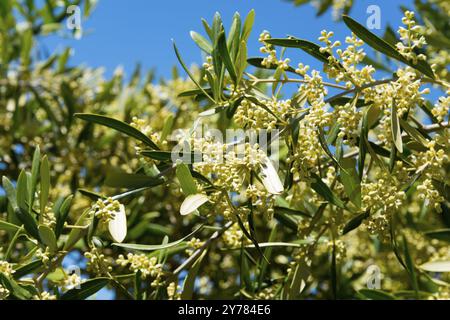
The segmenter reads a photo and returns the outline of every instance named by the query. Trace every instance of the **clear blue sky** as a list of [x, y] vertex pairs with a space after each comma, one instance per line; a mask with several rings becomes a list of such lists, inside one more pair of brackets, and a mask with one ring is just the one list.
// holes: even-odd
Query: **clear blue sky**
[[[137, 62], [141, 63], [144, 69], [155, 68], [158, 76], [170, 77], [172, 66], [178, 64], [172, 48], [171, 39], [175, 40], [187, 64], [202, 62], [200, 51], [191, 40], [189, 34], [190, 30], [203, 31], [200, 18], [205, 18], [210, 21], [216, 11], [220, 12], [226, 25], [230, 22], [234, 12], [239, 11], [243, 17], [253, 7], [256, 12], [256, 21], [249, 44], [249, 55], [259, 55], [257, 37], [262, 30], [269, 30], [274, 37], [283, 37], [289, 34], [302, 38], [316, 41], [321, 29], [334, 30], [339, 39], [348, 34], [348, 30], [343, 23], [334, 23], [330, 12], [317, 19], [315, 14], [316, 10], [310, 4], [295, 8], [290, 2], [282, 0], [167, 0], [163, 1], [137, 0], [122, 1], [118, 0], [100, 0], [91, 17], [82, 23], [84, 30], [89, 32], [79, 40], [56, 37], [47, 38], [44, 42], [50, 51], [70, 46], [74, 48], [74, 54], [71, 60], [71, 64], [84, 64], [94, 67], [104, 66], [108, 77], [118, 64], [124, 67], [126, 74], [131, 74]], [[402, 13], [399, 8], [401, 4], [412, 8], [412, 0], [381, 0], [356, 0], [350, 15], [363, 23], [369, 15], [365, 11], [370, 4], [377, 4], [381, 9], [382, 28], [389, 23], [396, 28], [401, 22]], [[290, 54], [295, 63], [302, 61], [308, 63], [313, 61], [304, 54], [296, 50]], [[382, 33], [376, 29], [375, 33]]]

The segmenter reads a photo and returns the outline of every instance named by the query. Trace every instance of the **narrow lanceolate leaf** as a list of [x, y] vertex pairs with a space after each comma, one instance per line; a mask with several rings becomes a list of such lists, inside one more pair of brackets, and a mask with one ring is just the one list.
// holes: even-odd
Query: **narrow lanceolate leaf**
[[40, 159], [41, 157], [40, 150], [39, 146], [37, 146], [34, 153], [32, 162], [31, 177], [31, 184], [29, 187], [29, 210], [30, 210], [34, 200], [34, 197], [39, 176], [40, 164]]
[[175, 53], [181, 65], [184, 70], [188, 75], [194, 83], [203, 93], [209, 99], [214, 103], [215, 103], [215, 101], [205, 90], [198, 82], [194, 77], [185, 64], [182, 59], [177, 47], [176, 46], [175, 42], [173, 42], [173, 45]]
[[363, 113], [361, 128], [361, 133], [359, 143], [358, 167], [358, 172], [359, 180], [362, 180], [363, 173], [364, 171], [365, 161], [368, 150], [368, 146], [369, 140], [368, 142], [369, 125], [368, 121], [369, 117], [369, 112], [372, 107], [370, 105]]
[[291, 209], [286, 207], [278, 206], [276, 206], [273, 208], [275, 213], [292, 215], [297, 216], [301, 216], [309, 218], [311, 218], [311, 216], [310, 214], [300, 210]]
[[405, 259], [405, 264], [411, 280], [412, 285], [416, 293], [419, 291], [417, 275], [416, 276], [415, 266], [412, 258], [410, 252], [407, 240], [405, 236], [403, 236], [403, 248]]
[[105, 185], [116, 188], [125, 188], [132, 189], [150, 186], [156, 186], [164, 183], [164, 180], [147, 176], [142, 174], [131, 174], [115, 170], [113, 170], [107, 174], [105, 181]]
[[448, 242], [450, 242], [450, 229], [440, 229], [436, 230], [430, 231], [425, 232], [425, 235], [430, 238]]
[[108, 127], [125, 134], [138, 140], [142, 142], [148, 146], [159, 151], [159, 147], [146, 135], [130, 125], [122, 121], [112, 118], [101, 115], [96, 114], [82, 113], [75, 113], [74, 116], [83, 120], [91, 122], [102, 125]]
[[166, 140], [166, 139], [171, 132], [174, 124], [175, 117], [173, 113], [170, 113], [166, 118], [163, 129], [161, 135], [161, 141]]
[[399, 53], [398, 50], [391, 45], [368, 30], [362, 25], [348, 16], [344, 15], [343, 19], [345, 23], [353, 32], [353, 33], [370, 46], [376, 50], [388, 56], [404, 63], [412, 67], [421, 72], [425, 75], [433, 79], [436, 78], [431, 68], [426, 61], [420, 60], [415, 65], [412, 61], [408, 60]]
[[20, 227], [16, 225], [2, 220], [0, 218], [0, 230], [3, 230], [9, 232], [16, 232], [19, 228]]
[[339, 176], [342, 184], [343, 184], [345, 193], [346, 193], [352, 203], [356, 205], [359, 209], [361, 206], [361, 186], [359, 178], [356, 169], [356, 160], [352, 158], [346, 159], [341, 159], [340, 163], [342, 168], [345, 169], [339, 172]]
[[61, 235], [63, 228], [64, 224], [67, 220], [70, 210], [71, 204], [73, 197], [73, 195], [69, 195], [63, 202], [60, 207], [59, 206], [58, 212], [55, 212], [56, 216], [56, 219], [55, 234], [57, 238]]
[[49, 164], [47, 156], [44, 156], [42, 159], [40, 169], [40, 214], [42, 215], [44, 214], [46, 205], [47, 205], [50, 188], [50, 171]]
[[273, 38], [264, 41], [268, 43], [277, 46], [286, 47], [297, 48], [302, 50], [317, 59], [324, 63], [328, 63], [329, 54], [320, 52], [320, 46], [307, 40], [292, 38], [283, 39], [279, 38]]
[[224, 32], [221, 32], [218, 39], [218, 47], [219, 53], [230, 76], [232, 80], [236, 83], [237, 79], [235, 68], [234, 64], [230, 56], [230, 54], [228, 50], [226, 41], [225, 34]]
[[9, 202], [12, 208], [15, 210], [18, 208], [16, 195], [16, 191], [13, 184], [11, 182], [6, 176], [3, 176], [2, 179], [2, 184], [3, 188], [5, 191]]
[[343, 230], [343, 234], [345, 234], [359, 227], [365, 219], [369, 216], [370, 212], [371, 211], [366, 211], [366, 212], [359, 214], [351, 219], [344, 227]]
[[391, 113], [391, 124], [392, 138], [395, 146], [400, 153], [403, 153], [403, 145], [402, 141], [401, 130], [398, 115], [396, 106], [395, 101], [393, 102]]
[[311, 184], [312, 189], [315, 191], [326, 200], [330, 203], [335, 205], [341, 208], [345, 208], [345, 206], [341, 199], [335, 195], [332, 191], [322, 180], [319, 176], [314, 173], [311, 173], [311, 175], [314, 180]]
[[426, 146], [428, 142], [426, 138], [415, 128], [411, 126], [408, 122], [400, 118], [399, 119], [400, 124], [404, 131], [416, 141], [422, 145], [420, 146]]
[[176, 170], [176, 175], [180, 183], [181, 188], [184, 194], [187, 195], [196, 194], [197, 192], [197, 186], [187, 165], [183, 163], [177, 165]]
[[209, 200], [207, 196], [203, 194], [192, 194], [188, 196], [187, 196], [183, 202], [180, 208], [180, 214], [183, 215], [187, 215], [194, 212], [201, 206]]
[[245, 42], [241, 41], [236, 61], [237, 82], [241, 82], [240, 81], [247, 66], [247, 47]]
[[234, 59], [236, 58], [238, 50], [239, 50], [240, 38], [241, 26], [241, 22], [240, 13], [236, 12], [233, 17], [233, 21], [231, 26], [230, 29], [227, 41], [227, 45], [229, 49], [231, 57]]
[[253, 27], [254, 22], [255, 18], [255, 11], [252, 9], [248, 14], [243, 25], [241, 39], [241, 41], [247, 42], [249, 36]]
[[41, 241], [45, 245], [49, 248], [51, 252], [56, 252], [58, 249], [57, 244], [56, 237], [52, 229], [45, 225], [40, 225], [38, 228], [39, 233]]
[[84, 300], [88, 298], [97, 292], [108, 284], [110, 280], [109, 278], [96, 278], [94, 279], [88, 280], [81, 284], [79, 290], [78, 288], [74, 288], [61, 295], [60, 300]]
[[186, 236], [178, 240], [168, 243], [161, 244], [155, 245], [132, 244], [130, 243], [114, 243], [113, 245], [121, 247], [128, 249], [135, 250], [148, 251], [152, 251], [170, 248], [182, 243], [185, 240], [190, 238], [198, 232], [203, 228], [203, 224], [201, 226], [197, 228], [192, 232]]
[[182, 293], [181, 291], [181, 299], [192, 299], [192, 298], [194, 291], [195, 280], [196, 280], [201, 264], [207, 252], [205, 250], [193, 264], [192, 266], [189, 270], [187, 275], [184, 281]]
[[17, 189], [16, 187], [17, 193], [17, 203], [19, 207], [20, 208], [28, 211], [28, 206], [26, 205], [28, 194], [28, 185], [27, 181], [26, 172], [22, 170], [17, 181]]
[[272, 163], [270, 159], [266, 156], [260, 166], [260, 175], [263, 183], [267, 191], [272, 194], [279, 194], [284, 191], [284, 187], [279, 177], [277, 172]]
[[24, 209], [19, 207], [15, 212], [17, 217], [24, 226], [24, 227], [28, 234], [29, 234], [34, 238], [38, 240], [40, 239], [36, 220], [35, 219], [30, 213], [27, 209]]
[[365, 298], [372, 300], [394, 300], [397, 298], [396, 297], [386, 292], [381, 290], [369, 289], [362, 289], [357, 292], [360, 294]]
[[109, 221], [109, 223], [108, 228], [112, 238], [117, 242], [120, 243], [125, 239], [127, 232], [127, 222], [125, 208], [123, 204], [120, 204], [119, 208], [118, 210], [114, 212], [114, 218]]
[[421, 265], [420, 264], [420, 268], [426, 271], [433, 272], [440, 272], [438, 273], [446, 272], [450, 272], [450, 260], [445, 260], [447, 261], [434, 261], [425, 263]]
[[194, 31], [191, 31], [190, 34], [191, 37], [200, 49], [204, 51], [208, 54], [211, 54], [212, 50], [212, 46], [210, 42], [201, 35], [198, 33]]

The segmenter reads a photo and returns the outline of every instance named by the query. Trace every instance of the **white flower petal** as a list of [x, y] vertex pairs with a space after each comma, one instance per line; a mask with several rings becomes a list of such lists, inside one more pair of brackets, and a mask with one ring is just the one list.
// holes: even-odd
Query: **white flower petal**
[[114, 213], [114, 218], [109, 221], [108, 229], [114, 241], [121, 243], [125, 238], [127, 233], [127, 221], [126, 217], [125, 208], [123, 204], [120, 204], [119, 210], [115, 212]]
[[279, 194], [283, 192], [284, 188], [282, 183], [278, 175], [278, 174], [269, 158], [267, 157], [266, 156], [263, 163], [261, 163], [260, 170], [260, 175], [263, 183], [268, 192], [272, 194]]
[[421, 265], [420, 268], [426, 271], [433, 272], [450, 272], [450, 260], [446, 261], [440, 261], [428, 262]]
[[202, 194], [194, 194], [186, 197], [182, 204], [180, 209], [180, 213], [181, 215], [185, 215], [189, 214], [193, 212], [202, 205], [208, 201], [208, 197], [206, 195]]

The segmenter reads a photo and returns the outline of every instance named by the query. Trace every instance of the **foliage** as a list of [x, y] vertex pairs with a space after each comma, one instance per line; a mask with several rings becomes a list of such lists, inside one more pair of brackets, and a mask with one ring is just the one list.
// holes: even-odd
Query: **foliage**
[[[448, 22], [448, 10], [438, 11], [435, 3], [417, 3], [416, 8], [425, 27], [416, 24], [414, 13], [406, 10], [398, 36], [390, 29], [381, 39], [349, 16], [342, 17], [349, 30], [345, 48], [328, 31], [322, 31], [318, 43], [293, 37], [273, 39], [267, 30], [259, 35], [262, 57], [247, 57], [248, 41], [255, 17], [253, 10], [243, 19], [236, 13], [227, 32], [218, 13], [210, 24], [203, 19], [204, 34], [191, 31], [191, 37], [207, 57], [202, 67], [188, 67], [174, 42], [174, 51], [187, 78], [179, 75], [175, 68], [172, 80], [155, 81], [151, 73], [142, 78], [139, 66], [128, 83], [119, 69], [111, 79], [105, 79], [100, 70], [68, 66], [70, 49], [43, 59], [37, 38], [61, 29], [67, 12], [51, 0], [39, 7], [32, 1], [8, 0], [0, 3], [0, 122], [0, 166], [3, 190], [0, 196], [0, 299], [86, 299], [105, 287], [114, 290], [117, 299], [239, 298], [254, 299], [356, 298], [361, 299], [448, 299], [450, 262], [449, 160], [449, 112], [448, 37], [441, 16]], [[211, 136], [196, 136], [197, 128], [214, 128], [223, 134], [229, 129], [244, 129], [269, 134], [267, 141], [240, 140], [218, 141]], [[300, 62], [294, 67], [286, 54], [292, 52], [313, 56], [323, 71], [314, 70]], [[88, 263], [79, 274], [68, 271], [66, 260], [79, 252]], [[75, 1], [88, 15], [95, 1]], [[266, 149], [279, 142], [279, 153], [266, 153]], [[368, 47], [377, 52], [373, 58], [365, 53]], [[366, 271], [375, 267], [381, 278]], [[235, 156], [239, 147], [244, 156]], [[371, 285], [381, 281], [381, 289]]]

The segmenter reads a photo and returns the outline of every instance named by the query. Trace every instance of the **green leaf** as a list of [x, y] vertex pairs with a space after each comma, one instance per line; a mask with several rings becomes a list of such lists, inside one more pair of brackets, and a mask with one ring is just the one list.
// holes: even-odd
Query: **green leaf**
[[0, 230], [3, 230], [9, 232], [16, 232], [19, 228], [20, 227], [16, 225], [5, 221], [0, 219]]
[[403, 145], [402, 141], [401, 130], [395, 102], [392, 104], [391, 117], [391, 124], [392, 138], [395, 146], [400, 153], [403, 153]]
[[375, 289], [362, 289], [357, 292], [360, 294], [364, 297], [371, 300], [396, 300], [396, 297], [384, 291]]
[[404, 130], [410, 136], [416, 141], [424, 147], [426, 146], [428, 142], [424, 136], [415, 128], [411, 126], [408, 122], [400, 118], [399, 117], [399, 122], [401, 126]]
[[330, 62], [328, 60], [329, 54], [320, 52], [320, 46], [316, 44], [306, 40], [298, 39], [292, 37], [287, 39], [277, 38], [273, 38], [265, 40], [267, 43], [278, 46], [284, 47], [297, 48], [302, 50], [322, 62], [326, 63]]
[[185, 158], [190, 156], [189, 162], [190, 160], [193, 164], [193, 162], [197, 162], [201, 161], [201, 153], [197, 152], [190, 152], [190, 154], [183, 152], [177, 153], [177, 152], [154, 150], [143, 150], [139, 152], [141, 155], [160, 161], [168, 161], [172, 162], [172, 159], [187, 159]]
[[170, 248], [182, 243], [182, 242], [191, 237], [201, 230], [203, 227], [203, 225], [201, 225], [192, 232], [186, 236], [180, 239], [173, 242], [163, 244], [153, 245], [134, 244], [128, 243], [113, 243], [114, 246], [116, 246], [124, 248], [133, 250], [148, 251], [152, 251]]
[[348, 222], [346, 224], [343, 229], [343, 234], [347, 234], [349, 232], [359, 227], [366, 218], [369, 217], [370, 213], [370, 211], [366, 211], [366, 212], [359, 214], [354, 217]]
[[113, 169], [108, 172], [105, 179], [104, 184], [110, 187], [119, 188], [125, 188], [132, 189], [144, 187], [155, 186], [163, 184], [165, 180], [151, 177], [141, 174], [131, 174], [120, 171]]
[[44, 267], [44, 263], [40, 260], [36, 260], [24, 265], [21, 266], [17, 269], [16, 269], [13, 275], [14, 279], [19, 279], [24, 276], [37, 272], [40, 268]]
[[30, 56], [33, 45], [33, 32], [32, 28], [28, 28], [23, 34], [22, 37], [21, 56], [21, 60], [22, 64], [25, 68], [29, 66], [30, 62]]
[[247, 66], [247, 47], [245, 42], [241, 41], [239, 48], [239, 50], [236, 61], [236, 65], [237, 81], [239, 83]]
[[60, 300], [84, 300], [88, 298], [97, 292], [108, 284], [110, 280], [109, 278], [97, 278], [88, 280], [81, 284], [79, 289], [74, 288], [61, 295]]
[[68, 195], [65, 199], [61, 205], [55, 213], [56, 215], [56, 219], [55, 234], [58, 239], [61, 234], [64, 226], [64, 224], [67, 220], [69, 213], [73, 197], [73, 195]]
[[40, 240], [40, 238], [38, 230], [37, 223], [34, 217], [29, 213], [27, 209], [18, 208], [15, 212], [16, 215], [19, 220], [24, 226], [25, 230], [34, 238], [38, 240]]
[[3, 176], [2, 179], [2, 185], [6, 193], [9, 203], [10, 203], [13, 210], [17, 210], [18, 208], [17, 200], [16, 191], [13, 184], [11, 182], [6, 176]]
[[108, 127], [125, 134], [138, 140], [142, 142], [153, 149], [159, 150], [159, 147], [148, 137], [146, 135], [130, 125], [122, 121], [112, 118], [101, 115], [96, 114], [82, 113], [75, 113], [74, 116], [83, 120], [91, 122], [102, 125]]
[[191, 31], [190, 34], [191, 37], [200, 49], [204, 51], [208, 54], [211, 54], [212, 50], [212, 44], [200, 34], [194, 31]]
[[49, 193], [50, 189], [50, 171], [48, 159], [46, 155], [42, 158], [42, 159], [40, 167], [40, 214], [43, 215], [45, 211], [45, 208], [48, 202]]
[[211, 95], [212, 93], [212, 89], [210, 88], [203, 88], [203, 90], [199, 89], [193, 89], [184, 91], [178, 94], [178, 97], [190, 97], [195, 96], [204, 95], [204, 91]]
[[196, 194], [197, 192], [197, 187], [194, 178], [193, 178], [189, 169], [187, 165], [183, 163], [177, 165], [176, 170], [176, 175], [180, 183], [182, 191], [186, 195]]
[[231, 59], [230, 54], [228, 50], [225, 36], [225, 32], [222, 31], [219, 35], [218, 42], [218, 47], [219, 53], [226, 68], [231, 78], [236, 85], [237, 81], [237, 77], [236, 74], [235, 67], [232, 60]]
[[345, 209], [345, 206], [341, 199], [338, 198], [332, 191], [322, 180], [317, 174], [313, 173], [311, 173], [311, 175], [314, 181], [310, 183], [314, 191], [315, 191], [326, 200], [330, 203], [335, 205], [341, 208]]
[[27, 290], [18, 284], [14, 279], [8, 278], [5, 274], [1, 273], [0, 274], [0, 284], [9, 291], [12, 296], [18, 299], [23, 300], [28, 300], [32, 298], [32, 294]]
[[34, 199], [36, 188], [39, 176], [40, 164], [40, 159], [41, 157], [40, 150], [39, 146], [37, 146], [34, 152], [32, 163], [31, 174], [31, 184], [29, 187], [29, 200], [28, 198], [29, 205], [29, 209], [30, 211], [34, 200]]
[[419, 291], [418, 282], [415, 270], [415, 267], [409, 250], [407, 241], [405, 236], [403, 236], [403, 245], [405, 260], [405, 265], [410, 277], [412, 285], [416, 293]]
[[106, 197], [99, 193], [94, 192], [89, 190], [80, 188], [79, 190], [78, 188], [78, 192], [82, 194], [83, 196], [87, 197], [92, 200], [95, 201], [102, 198], [106, 198]]
[[186, 66], [182, 59], [177, 47], [176, 46], [175, 42], [173, 42], [173, 44], [174, 50], [178, 60], [180, 63], [185, 72], [187, 73], [190, 78], [194, 83], [203, 93], [209, 99], [214, 103], [215, 103], [215, 101], [205, 90], [197, 81]]
[[[241, 21], [240, 15], [237, 11], [233, 17], [232, 25], [231, 25], [227, 41], [227, 46], [229, 49], [230, 54], [232, 58], [232, 59], [236, 59], [239, 48], [240, 43]], [[245, 45], [245, 40], [244, 43]]]
[[446, 228], [448, 229], [441, 229], [429, 231], [425, 232], [424, 234], [428, 237], [439, 240], [443, 241], [450, 242], [450, 228]]
[[340, 170], [339, 175], [341, 183], [343, 184], [345, 193], [349, 196], [350, 201], [354, 204], [359, 208], [361, 207], [361, 186], [357, 171], [356, 170], [356, 160], [352, 158], [340, 159], [341, 167], [345, 170]]
[[40, 238], [43, 244], [44, 244], [49, 247], [50, 251], [55, 253], [58, 249], [56, 238], [55, 234], [52, 229], [45, 225], [39, 225], [38, 229], [39, 231]]
[[165, 121], [164, 126], [162, 131], [160, 141], [166, 140], [166, 139], [171, 132], [173, 127], [175, 118], [173, 113], [172, 113], [168, 115]]
[[196, 278], [200, 268], [202, 262], [207, 252], [206, 250], [205, 250], [192, 265], [189, 270], [187, 275], [184, 281], [182, 293], [181, 291], [181, 299], [185, 300], [188, 299], [192, 299], [192, 298], [194, 291], [194, 287]]
[[250, 34], [253, 27], [254, 22], [255, 18], [255, 12], [253, 8], [248, 14], [243, 25], [241, 39], [241, 41], [247, 42], [248, 39]]
[[306, 285], [306, 281], [307, 281], [310, 275], [310, 271], [306, 261], [303, 257], [296, 265], [291, 281], [287, 290], [289, 299], [297, 299], [298, 297], [304, 289]]
[[420, 60], [415, 64], [411, 61], [408, 60], [399, 53], [398, 50], [385, 41], [374, 34], [368, 30], [362, 25], [357, 22], [348, 16], [344, 15], [343, 19], [346, 25], [362, 40], [370, 46], [376, 50], [388, 56], [404, 63], [416, 69], [421, 72], [425, 75], [433, 79], [436, 78], [431, 68], [426, 61]]
[[365, 165], [365, 161], [368, 149], [368, 131], [369, 133], [368, 117], [371, 106], [369, 106], [363, 113], [361, 128], [361, 132], [360, 136], [359, 145], [358, 166], [359, 180], [361, 180], [363, 175]]
[[212, 41], [213, 39], [213, 37], [212, 30], [208, 23], [205, 19], [201, 18], [202, 24], [208, 36]]
[[311, 218], [311, 216], [310, 214], [303, 211], [291, 209], [289, 208], [279, 206], [275, 206], [273, 209], [276, 214], [285, 214], [297, 216], [301, 216]]
[[17, 193], [17, 203], [18, 207], [24, 210], [28, 210], [27, 202], [28, 192], [28, 185], [27, 181], [26, 172], [23, 170], [21, 170], [19, 177], [17, 181], [16, 191]]

